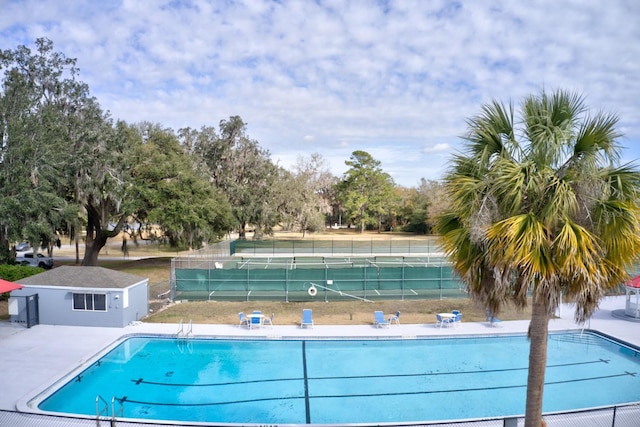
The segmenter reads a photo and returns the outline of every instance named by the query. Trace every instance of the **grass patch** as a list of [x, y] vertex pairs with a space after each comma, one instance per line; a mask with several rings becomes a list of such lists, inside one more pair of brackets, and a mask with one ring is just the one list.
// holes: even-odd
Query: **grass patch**
[[[487, 320], [483, 310], [473, 300], [467, 299], [384, 301], [378, 301], [371, 303], [360, 301], [304, 302], [251, 301], [247, 302], [192, 301], [175, 304], [149, 316], [144, 322], [157, 323], [177, 323], [181, 320], [187, 322], [191, 320], [195, 323], [224, 324], [239, 324], [238, 312], [249, 313], [257, 309], [268, 315], [275, 313], [274, 324], [287, 325], [295, 325], [300, 323], [302, 308], [309, 308], [313, 310], [314, 323], [319, 324], [348, 325], [364, 325], [373, 323], [373, 311], [381, 310], [387, 315], [401, 311], [400, 322], [408, 324], [436, 323], [435, 313], [459, 310], [463, 313], [463, 321], [474, 322], [483, 322]], [[518, 311], [514, 309], [507, 309], [499, 316], [503, 320], [513, 320], [530, 319], [530, 310]]]

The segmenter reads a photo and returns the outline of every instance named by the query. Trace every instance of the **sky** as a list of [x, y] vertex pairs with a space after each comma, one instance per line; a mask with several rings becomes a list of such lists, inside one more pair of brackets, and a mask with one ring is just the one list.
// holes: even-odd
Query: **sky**
[[290, 170], [298, 160], [319, 152], [334, 175], [341, 176], [349, 168], [345, 163], [357, 149], [368, 152], [399, 186], [417, 187], [422, 179], [441, 180], [453, 154], [460, 150], [468, 119], [479, 113], [482, 105], [497, 100], [518, 105], [524, 96], [559, 89], [582, 93], [593, 114], [602, 110], [619, 115], [623, 163], [640, 160], [640, 2], [634, 0], [545, 0], [520, 1], [500, 0], [354, 0], [245, 1], [223, 0], [0, 0], [0, 49], [13, 49], [22, 45], [34, 48], [37, 37], [50, 38], [55, 50], [77, 60], [80, 81], [86, 82], [104, 110], [129, 123], [148, 121], [175, 129], [214, 126], [236, 114], [247, 124], [247, 135], [269, 151], [274, 162]]

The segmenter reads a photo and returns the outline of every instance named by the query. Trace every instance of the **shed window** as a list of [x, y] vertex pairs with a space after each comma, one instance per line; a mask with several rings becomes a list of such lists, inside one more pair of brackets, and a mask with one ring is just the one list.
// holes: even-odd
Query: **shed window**
[[96, 311], [106, 311], [106, 294], [77, 293], [73, 293], [73, 310]]

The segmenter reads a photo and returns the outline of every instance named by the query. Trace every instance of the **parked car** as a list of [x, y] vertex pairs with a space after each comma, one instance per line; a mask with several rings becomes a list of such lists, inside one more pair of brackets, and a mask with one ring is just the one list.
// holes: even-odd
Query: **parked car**
[[16, 257], [16, 263], [23, 265], [28, 265], [34, 267], [39, 267], [47, 269], [51, 269], [54, 264], [53, 258], [47, 257], [39, 253], [34, 257], [34, 253], [23, 253]]
[[25, 242], [21, 242], [17, 243], [15, 248], [17, 252], [22, 252], [27, 251], [32, 248], [31, 247], [29, 243]]

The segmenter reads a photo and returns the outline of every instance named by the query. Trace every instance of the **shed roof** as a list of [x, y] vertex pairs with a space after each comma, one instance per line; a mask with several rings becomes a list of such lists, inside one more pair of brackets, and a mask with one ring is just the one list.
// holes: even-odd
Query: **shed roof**
[[15, 282], [22, 285], [41, 286], [76, 287], [85, 288], [125, 288], [147, 279], [146, 278], [131, 274], [96, 266], [61, 266], [42, 273], [21, 279]]

